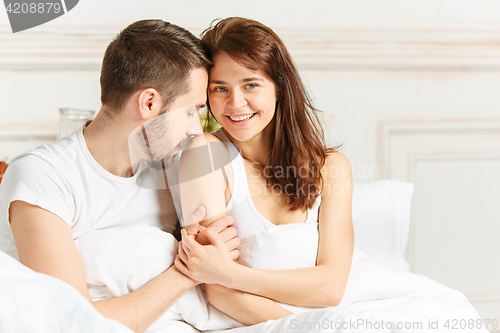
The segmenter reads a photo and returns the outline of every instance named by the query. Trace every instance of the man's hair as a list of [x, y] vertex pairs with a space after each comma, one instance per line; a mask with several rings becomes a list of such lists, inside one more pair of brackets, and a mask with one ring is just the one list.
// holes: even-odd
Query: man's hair
[[100, 79], [101, 89], [101, 102], [115, 111], [123, 109], [128, 98], [139, 89], [154, 88], [159, 92], [163, 102], [162, 112], [166, 110], [176, 98], [185, 93], [189, 92], [189, 77], [191, 70], [202, 67], [209, 68], [211, 63], [200, 40], [188, 31], [173, 24], [160, 20], [142, 20], [132, 24], [119, 33], [107, 48], [103, 60]]

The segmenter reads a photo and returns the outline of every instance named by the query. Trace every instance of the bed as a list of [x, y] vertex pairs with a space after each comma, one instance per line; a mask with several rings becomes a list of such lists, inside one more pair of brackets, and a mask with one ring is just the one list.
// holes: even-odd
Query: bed
[[[207, 326], [213, 332], [239, 332], [243, 333], [268, 332], [486, 332], [477, 312], [461, 292], [447, 287], [424, 276], [411, 273], [404, 257], [409, 232], [411, 199], [413, 194], [413, 184], [394, 180], [383, 180], [367, 184], [355, 184], [353, 191], [353, 218], [356, 247], [348, 283], [343, 300], [338, 307], [321, 309], [297, 308], [294, 315], [253, 326], [219, 330]], [[33, 271], [1, 251], [0, 253], [0, 332], [131, 332], [128, 328], [115, 321], [103, 317], [72, 287], [57, 279]], [[183, 317], [167, 313], [149, 328], [146, 332], [200, 332], [196, 328], [183, 322]], [[83, 260], [95, 264], [96, 258], [84, 256]]]

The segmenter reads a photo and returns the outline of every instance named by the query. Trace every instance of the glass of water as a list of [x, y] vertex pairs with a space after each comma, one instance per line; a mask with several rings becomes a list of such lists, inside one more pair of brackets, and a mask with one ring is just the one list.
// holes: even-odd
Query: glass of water
[[94, 117], [96, 112], [92, 110], [84, 110], [69, 108], [60, 108], [60, 125], [58, 138], [65, 137], [73, 133], [83, 126], [88, 120], [92, 120]]

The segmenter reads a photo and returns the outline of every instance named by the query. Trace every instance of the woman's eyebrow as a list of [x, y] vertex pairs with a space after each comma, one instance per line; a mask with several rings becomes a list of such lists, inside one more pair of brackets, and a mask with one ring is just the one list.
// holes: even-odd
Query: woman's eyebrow
[[249, 77], [251, 78], [246, 78], [241, 80], [241, 82], [259, 81], [265, 81], [262, 78], [258, 77]]
[[[245, 83], [243, 82], [258, 81], [264, 81], [264, 79], [259, 77], [251, 77], [249, 78], [245, 78], [240, 81], [240, 82]], [[227, 84], [227, 82], [219, 80], [211, 80], [210, 79], [209, 84], [223, 84], [221, 85]]]

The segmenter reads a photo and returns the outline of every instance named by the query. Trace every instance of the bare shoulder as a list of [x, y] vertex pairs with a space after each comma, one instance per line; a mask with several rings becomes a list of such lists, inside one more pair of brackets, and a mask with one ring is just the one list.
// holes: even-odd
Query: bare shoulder
[[327, 155], [325, 163], [321, 171], [325, 187], [323, 188], [322, 197], [324, 199], [342, 196], [347, 193], [352, 193], [353, 180], [352, 177], [352, 170], [351, 165], [347, 157], [342, 152], [334, 151]]
[[[229, 151], [225, 143], [216, 136], [210, 133], [203, 133], [203, 135], [199, 135], [193, 138], [189, 146], [182, 154], [180, 160], [180, 169], [182, 169], [181, 174], [189, 174], [193, 172], [196, 174], [202, 170], [208, 174], [211, 170], [214, 157], [218, 160], [229, 160]], [[186, 166], [190, 166], [186, 170]]]
[[228, 143], [221, 139], [217, 136], [211, 133], [204, 133], [203, 137], [200, 134], [200, 140], [203, 140], [203, 144], [207, 144], [210, 145], [210, 154], [215, 157], [220, 158], [225, 158], [225, 159], [229, 158], [229, 150], [227, 145]]
[[219, 138], [211, 133], [206, 133], [206, 132], [202, 134], [204, 135], [199, 135], [193, 138], [190, 147], [197, 147], [205, 145], [208, 143], [213, 142], [223, 142]]
[[220, 138], [211, 133], [205, 132], [204, 135], [206, 141], [209, 142], [223, 142]]
[[348, 158], [342, 153], [335, 150], [329, 153], [328, 153], [325, 160], [325, 164], [322, 169], [322, 172], [325, 178], [337, 178], [342, 176], [347, 177], [352, 177], [352, 170], [351, 165]]

